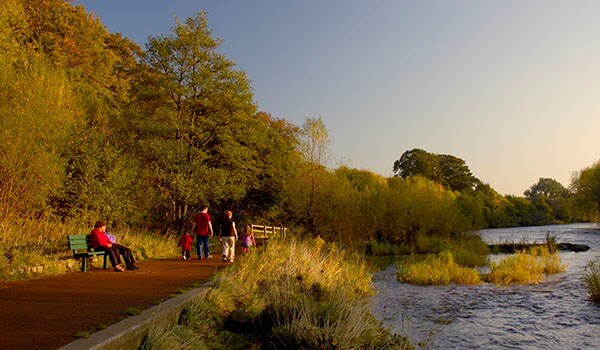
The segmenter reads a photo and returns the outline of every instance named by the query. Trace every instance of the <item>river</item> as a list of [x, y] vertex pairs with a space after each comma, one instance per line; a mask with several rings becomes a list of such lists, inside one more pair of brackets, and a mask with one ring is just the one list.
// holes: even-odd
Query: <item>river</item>
[[[430, 349], [600, 349], [600, 306], [588, 300], [587, 289], [582, 279], [588, 262], [600, 257], [600, 229], [595, 224], [572, 224], [535, 227], [500, 229], [489, 229], [480, 231], [481, 236], [487, 243], [498, 243], [509, 241], [545, 242], [546, 233], [555, 236], [558, 242], [585, 244], [591, 247], [587, 252], [560, 252], [561, 260], [567, 267], [566, 272], [547, 276], [539, 285], [516, 285], [501, 287], [490, 284], [475, 286], [414, 286], [397, 281], [395, 263], [374, 274], [373, 283], [379, 293], [373, 299], [372, 309], [376, 316], [394, 332], [408, 336], [415, 343], [421, 343]], [[491, 256], [495, 261], [503, 256]]]

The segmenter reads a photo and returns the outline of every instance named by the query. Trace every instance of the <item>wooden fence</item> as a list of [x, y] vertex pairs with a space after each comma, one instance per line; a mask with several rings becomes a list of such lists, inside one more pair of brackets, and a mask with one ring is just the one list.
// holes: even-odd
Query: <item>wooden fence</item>
[[275, 226], [260, 225], [252, 224], [251, 223], [252, 231], [256, 239], [264, 239], [284, 237], [287, 235], [288, 229], [282, 226], [279, 227]]

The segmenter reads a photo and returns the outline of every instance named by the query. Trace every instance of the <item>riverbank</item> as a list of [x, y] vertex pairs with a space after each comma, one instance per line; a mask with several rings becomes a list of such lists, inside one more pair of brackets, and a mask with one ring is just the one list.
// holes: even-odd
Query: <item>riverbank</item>
[[362, 257], [350, 254], [318, 238], [313, 240], [270, 241], [265, 247], [243, 257], [215, 279], [215, 287], [210, 289], [203, 300], [193, 303], [177, 325], [164, 329], [158, 329], [151, 333], [142, 348], [146, 350], [195, 349], [248, 349], [252, 348], [271, 349], [413, 349], [406, 337], [391, 334], [369, 311], [369, 300], [373, 293], [370, 271]]

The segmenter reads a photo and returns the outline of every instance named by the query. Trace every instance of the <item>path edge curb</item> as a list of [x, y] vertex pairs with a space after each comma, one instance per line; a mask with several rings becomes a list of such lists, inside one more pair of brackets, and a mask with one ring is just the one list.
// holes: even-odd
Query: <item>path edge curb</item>
[[110, 326], [103, 330], [91, 334], [89, 338], [77, 340], [66, 345], [57, 350], [109, 350], [138, 349], [152, 328], [165, 328], [178, 322], [182, 312], [187, 305], [196, 299], [203, 297], [214, 284], [213, 282], [208, 282], [199, 287], [143, 311], [140, 315], [126, 318]]

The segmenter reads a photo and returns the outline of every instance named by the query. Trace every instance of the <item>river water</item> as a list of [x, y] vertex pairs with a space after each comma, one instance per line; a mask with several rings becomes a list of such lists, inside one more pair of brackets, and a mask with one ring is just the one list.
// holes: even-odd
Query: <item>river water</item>
[[[430, 349], [600, 349], [600, 306], [589, 301], [586, 287], [582, 279], [588, 263], [600, 257], [600, 228], [593, 224], [571, 224], [550, 226], [480, 230], [481, 237], [488, 243], [499, 243], [509, 241], [545, 242], [546, 233], [556, 237], [557, 242], [585, 244], [592, 248], [586, 252], [560, 252], [561, 260], [567, 267], [566, 272], [547, 276], [539, 285], [517, 285], [500, 287], [490, 284], [475, 286], [414, 286], [397, 281], [395, 263], [374, 274], [373, 283], [379, 294], [374, 297], [372, 307], [376, 316], [394, 332], [408, 336], [415, 344], [420, 343]], [[499, 260], [504, 256], [492, 256], [492, 260]]]

